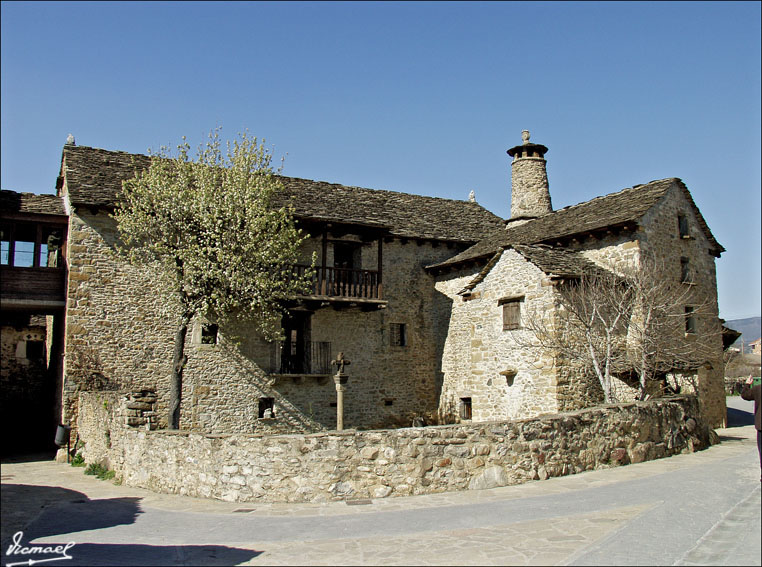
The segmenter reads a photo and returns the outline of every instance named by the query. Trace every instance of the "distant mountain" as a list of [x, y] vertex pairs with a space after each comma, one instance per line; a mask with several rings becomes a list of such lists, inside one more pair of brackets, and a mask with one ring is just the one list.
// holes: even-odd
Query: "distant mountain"
[[762, 336], [762, 317], [752, 317], [743, 319], [729, 320], [724, 323], [725, 326], [742, 333], [741, 337], [732, 345], [733, 347], [740, 348], [742, 341], [744, 345], [746, 345]]

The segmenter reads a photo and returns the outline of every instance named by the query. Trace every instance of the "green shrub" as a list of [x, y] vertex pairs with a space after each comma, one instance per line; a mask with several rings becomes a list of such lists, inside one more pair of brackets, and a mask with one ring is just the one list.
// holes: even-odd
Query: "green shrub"
[[115, 471], [109, 470], [101, 464], [94, 463], [87, 466], [84, 472], [84, 474], [96, 476], [99, 480], [109, 480], [113, 479], [115, 475]]
[[83, 467], [85, 466], [85, 462], [83, 457], [81, 453], [77, 453], [71, 460], [71, 466], [76, 467]]

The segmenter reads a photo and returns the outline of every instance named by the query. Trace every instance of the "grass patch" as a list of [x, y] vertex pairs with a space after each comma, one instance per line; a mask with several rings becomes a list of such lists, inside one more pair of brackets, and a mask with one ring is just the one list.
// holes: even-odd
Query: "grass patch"
[[77, 453], [74, 457], [73, 456], [70, 463], [72, 467], [84, 467], [85, 465], [85, 461], [81, 453]]
[[101, 464], [94, 463], [87, 466], [83, 474], [96, 476], [99, 480], [112, 480], [115, 476], [115, 471], [109, 470]]

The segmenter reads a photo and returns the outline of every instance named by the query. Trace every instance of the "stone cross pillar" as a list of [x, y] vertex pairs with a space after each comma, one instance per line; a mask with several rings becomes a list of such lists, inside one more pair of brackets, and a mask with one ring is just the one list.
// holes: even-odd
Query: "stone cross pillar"
[[348, 380], [348, 376], [344, 372], [344, 367], [352, 363], [349, 360], [344, 358], [343, 352], [340, 352], [337, 357], [338, 358], [330, 363], [337, 366], [337, 372], [334, 376], [334, 380], [337, 394], [337, 425], [336, 429], [339, 431], [343, 430], [343, 398], [346, 384]]

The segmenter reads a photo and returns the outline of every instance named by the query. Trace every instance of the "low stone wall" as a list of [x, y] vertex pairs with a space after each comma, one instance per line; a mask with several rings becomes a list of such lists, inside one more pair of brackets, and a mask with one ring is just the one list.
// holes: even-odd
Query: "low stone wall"
[[[431, 493], [496, 487], [639, 462], [706, 448], [713, 431], [700, 420], [697, 398], [687, 396], [609, 406], [518, 421], [476, 423], [391, 430], [328, 432], [305, 435], [260, 436], [246, 435], [208, 435], [179, 431], [131, 429], [125, 426], [110, 431], [108, 461], [126, 484], [163, 492], [233, 501], [312, 502]], [[80, 427], [82, 435], [92, 428]]]
[[[79, 397], [79, 414], [77, 424], [77, 435], [82, 444], [81, 451], [86, 463], [100, 463], [112, 468], [112, 459], [115, 455], [121, 458], [125, 431], [135, 428], [150, 430], [156, 429], [156, 414], [155, 409], [157, 397], [152, 390], [126, 391], [80, 392]], [[60, 461], [66, 459], [65, 454], [59, 456]], [[75, 450], [80, 451], [79, 446]]]

